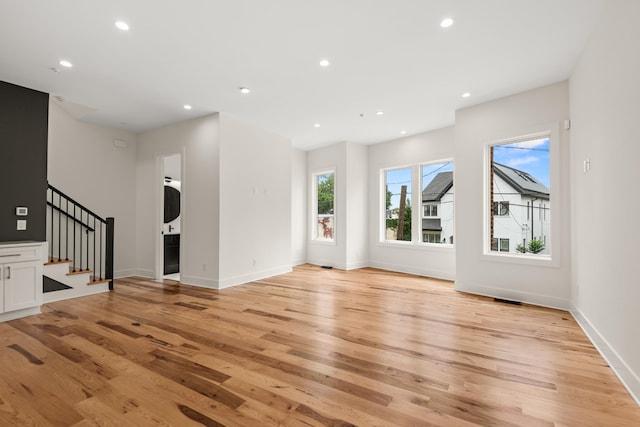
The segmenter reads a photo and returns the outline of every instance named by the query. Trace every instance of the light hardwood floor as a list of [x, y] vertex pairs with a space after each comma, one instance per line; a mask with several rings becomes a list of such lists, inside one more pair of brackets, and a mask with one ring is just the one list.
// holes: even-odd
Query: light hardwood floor
[[530, 306], [515, 306], [453, 291], [451, 282], [368, 269], [347, 272], [304, 265], [287, 274], [216, 292], [170, 282], [159, 283], [139, 278], [117, 280], [115, 292], [48, 304], [40, 315], [0, 324], [0, 426], [199, 426], [640, 426], [640, 409], [567, 312]]

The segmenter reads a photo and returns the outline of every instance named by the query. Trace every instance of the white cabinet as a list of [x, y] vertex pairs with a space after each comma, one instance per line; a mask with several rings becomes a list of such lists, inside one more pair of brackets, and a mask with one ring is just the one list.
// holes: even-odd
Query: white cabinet
[[42, 302], [42, 278], [44, 243], [12, 243], [10, 244], [0, 244], [0, 314], [0, 321], [37, 313]]

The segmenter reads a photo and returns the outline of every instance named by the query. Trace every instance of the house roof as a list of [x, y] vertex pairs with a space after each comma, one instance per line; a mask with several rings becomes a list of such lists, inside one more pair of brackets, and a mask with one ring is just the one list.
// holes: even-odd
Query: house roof
[[495, 162], [494, 163], [494, 173], [504, 180], [520, 194], [549, 200], [549, 190], [545, 185], [529, 174], [523, 171]]
[[422, 202], [439, 201], [442, 197], [453, 185], [453, 172], [449, 171], [450, 172], [442, 172], [438, 173], [422, 192]]
[[[494, 162], [494, 171], [497, 175], [508, 183], [514, 190], [523, 195], [549, 200], [549, 189], [537, 179], [526, 172], [498, 163]], [[442, 197], [453, 185], [453, 172], [439, 172], [422, 192], [422, 202], [435, 202], [440, 201]]]

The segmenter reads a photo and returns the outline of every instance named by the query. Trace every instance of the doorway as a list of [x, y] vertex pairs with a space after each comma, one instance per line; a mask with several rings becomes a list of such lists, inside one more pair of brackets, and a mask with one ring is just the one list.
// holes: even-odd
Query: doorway
[[180, 281], [180, 253], [182, 200], [182, 173], [181, 160], [182, 158], [180, 154], [166, 156], [161, 158], [162, 180], [162, 186], [163, 190], [161, 194], [160, 218], [162, 218], [162, 227], [160, 243], [161, 245], [160, 251], [161, 257], [160, 267], [162, 271], [161, 278], [166, 279]]

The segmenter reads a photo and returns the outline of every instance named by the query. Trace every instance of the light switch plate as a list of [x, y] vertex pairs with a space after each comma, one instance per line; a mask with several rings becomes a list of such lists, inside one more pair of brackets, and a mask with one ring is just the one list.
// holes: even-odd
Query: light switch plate
[[28, 208], [26, 207], [16, 207], [16, 216], [27, 216], [28, 214]]
[[17, 220], [17, 230], [26, 230], [27, 228], [27, 220]]

